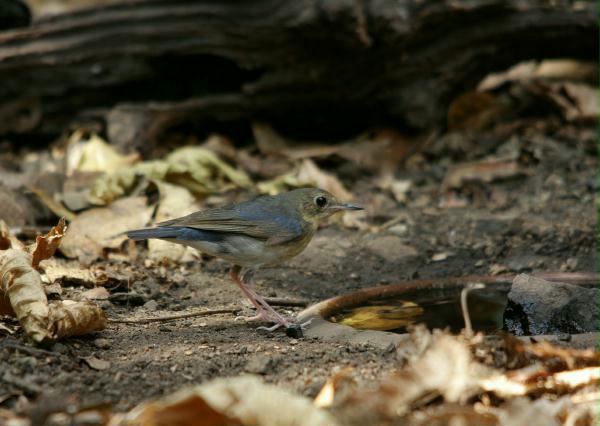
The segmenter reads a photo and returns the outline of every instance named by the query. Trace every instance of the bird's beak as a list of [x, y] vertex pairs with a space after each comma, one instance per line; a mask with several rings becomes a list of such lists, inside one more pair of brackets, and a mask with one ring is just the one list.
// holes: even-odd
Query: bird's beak
[[330, 205], [328, 209], [334, 212], [345, 210], [365, 210], [362, 207], [350, 204], [337, 204], [333, 205]]

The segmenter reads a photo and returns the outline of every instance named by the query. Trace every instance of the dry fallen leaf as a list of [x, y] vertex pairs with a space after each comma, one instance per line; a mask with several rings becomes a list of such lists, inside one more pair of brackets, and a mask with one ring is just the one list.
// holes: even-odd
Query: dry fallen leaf
[[196, 146], [185, 146], [174, 151], [163, 160], [140, 162], [130, 167], [117, 170], [112, 173], [106, 174], [98, 178], [90, 190], [90, 200], [97, 204], [106, 204], [128, 193], [136, 184], [138, 177], [142, 176], [151, 180], [168, 182], [185, 188], [194, 194], [203, 196], [209, 194], [221, 192], [237, 187], [250, 187], [252, 183], [249, 177], [243, 172], [235, 169], [220, 159], [210, 150]]
[[32, 256], [27, 252], [17, 249], [0, 250], [0, 299], [8, 298], [11, 309], [28, 336], [38, 343], [50, 338], [51, 334], [49, 330], [49, 309], [47, 299], [39, 273], [32, 266]]
[[93, 300], [104, 300], [108, 299], [109, 295], [110, 295], [108, 291], [105, 287], [97, 287], [84, 291], [81, 295], [82, 299]]
[[110, 366], [110, 362], [108, 361], [96, 358], [96, 357], [91, 356], [89, 357], [85, 357], [81, 359], [91, 368], [99, 371], [108, 369]]
[[498, 121], [509, 111], [509, 104], [500, 97], [490, 93], [482, 91], [469, 91], [459, 96], [453, 100], [449, 107], [447, 116], [448, 128], [451, 130], [467, 130], [480, 131], [490, 127], [490, 126]]
[[257, 426], [334, 426], [338, 423], [325, 411], [312, 405], [307, 398], [293, 394], [276, 386], [264, 383], [253, 375], [214, 380], [205, 384], [181, 390], [160, 400], [143, 403], [124, 415], [117, 415], [109, 422], [109, 426], [174, 426]]
[[493, 90], [498, 88], [508, 82], [528, 82], [532, 80], [558, 80], [581, 81], [597, 81], [598, 77], [598, 63], [591, 61], [585, 61], [570, 59], [547, 59], [542, 61], [527, 61], [521, 62], [509, 68], [508, 70], [497, 73], [492, 73], [479, 83], [477, 90], [484, 91]]
[[480, 381], [495, 371], [474, 361], [466, 341], [446, 333], [437, 331], [432, 334], [420, 328], [419, 334], [414, 334], [416, 352], [409, 358], [408, 366], [380, 382], [374, 390], [359, 390], [336, 407], [349, 424], [376, 424], [383, 419], [391, 419], [403, 416], [423, 406], [440, 395], [448, 403], [463, 403], [480, 391]]
[[516, 160], [512, 161], [485, 161], [459, 164], [449, 169], [442, 182], [441, 187], [444, 192], [454, 188], [460, 188], [467, 183], [472, 182], [478, 182], [489, 183], [498, 180], [521, 176], [529, 174], [528, 170]]
[[553, 83], [543, 87], [547, 96], [555, 102], [561, 109], [566, 120], [573, 121], [598, 122], [600, 111], [600, 97], [598, 88], [582, 83], [565, 82], [563, 83]]
[[297, 173], [297, 176], [300, 181], [308, 182], [317, 187], [328, 191], [341, 201], [348, 201], [352, 199], [352, 194], [348, 191], [337, 177], [320, 169], [313, 161], [309, 159], [303, 160]]
[[356, 140], [343, 144], [337, 154], [341, 157], [369, 170], [375, 172], [384, 180], [388, 179], [395, 171], [398, 167], [407, 157], [416, 144], [423, 143], [419, 141], [411, 139], [391, 128], [383, 128], [375, 130], [371, 135], [362, 135], [356, 138]]
[[350, 375], [353, 371], [353, 367], [346, 367], [336, 373], [329, 378], [323, 386], [318, 394], [313, 401], [313, 404], [318, 407], [323, 408], [331, 407], [336, 399], [344, 398], [343, 392], [347, 394], [353, 390], [355, 390], [355, 382]]
[[62, 239], [67, 231], [67, 227], [65, 222], [65, 218], [61, 218], [56, 226], [52, 227], [50, 231], [44, 236], [37, 236], [35, 244], [31, 247], [30, 251], [32, 254], [32, 265], [34, 268], [38, 266], [41, 261], [52, 257], [60, 244]]
[[273, 129], [272, 127], [264, 123], [255, 122], [252, 125], [253, 134], [258, 147], [261, 153], [268, 156], [274, 156], [285, 157], [291, 160], [298, 160], [307, 158], [324, 157], [329, 156], [339, 151], [340, 146], [332, 145], [326, 145], [314, 143], [306, 144], [295, 144], [291, 147], [291, 142], [287, 140]]
[[49, 328], [51, 334], [49, 340], [57, 340], [73, 336], [86, 334], [106, 328], [107, 322], [106, 316], [100, 307], [90, 302], [85, 301], [79, 302], [63, 301], [61, 302], [56, 302], [50, 305], [50, 312], [49, 316], [50, 320]]
[[76, 130], [71, 136], [69, 140], [66, 157], [66, 170], [68, 177], [77, 172], [99, 172], [112, 173], [129, 166], [139, 158], [137, 154], [125, 156], [120, 154], [109, 144], [97, 135], [92, 133], [87, 140], [84, 139], [85, 132], [81, 130]]
[[291, 188], [314, 186], [329, 191], [341, 201], [348, 201], [352, 199], [352, 195], [343, 185], [337, 177], [322, 170], [310, 159], [305, 159], [294, 172], [280, 176], [272, 180], [259, 183], [258, 187], [261, 192], [274, 195]]
[[118, 200], [106, 207], [93, 208], [80, 214], [70, 223], [68, 231], [63, 239], [59, 249], [65, 256], [82, 260], [92, 260], [101, 256], [104, 248], [117, 249], [127, 238], [123, 232], [133, 229], [141, 228], [147, 225], [151, 218], [153, 208], [146, 206], [146, 197], [129, 197]]
[[130, 274], [121, 272], [114, 267], [106, 269], [99, 265], [93, 265], [84, 269], [78, 261], [67, 261], [60, 259], [51, 258], [43, 261], [40, 265], [41, 270], [43, 270], [43, 281], [46, 283], [59, 283], [64, 286], [81, 286], [89, 288], [99, 286], [107, 286], [111, 288], [126, 286], [131, 277]]
[[[0, 239], [5, 247], [9, 241], [10, 247], [0, 250], [0, 302], [0, 314], [15, 315], [21, 326], [27, 335], [37, 343], [54, 340], [105, 328], [106, 324], [106, 319], [102, 310], [98, 307], [87, 302], [74, 303], [70, 304], [59, 302], [49, 306], [40, 273], [33, 267], [34, 257], [23, 245], [17, 244], [6, 237], [6, 231], [0, 223]], [[57, 226], [50, 231], [48, 235], [37, 242], [33, 251], [37, 256], [38, 261], [53, 253], [66, 227], [62, 219]], [[19, 248], [10, 248], [14, 246]]]
[[361, 167], [386, 175], [390, 175], [406, 157], [412, 147], [415, 143], [393, 129], [384, 128], [374, 131], [372, 135], [360, 135], [354, 140], [335, 145], [312, 142], [308, 143], [291, 142], [279, 134], [269, 125], [262, 123], [253, 123], [252, 129], [258, 147], [262, 154], [273, 157], [285, 158], [294, 161], [315, 158], [322, 158], [335, 155], [352, 162]]
[[25, 250], [25, 245], [21, 242], [15, 237], [11, 234], [7, 225], [4, 221], [0, 220], [0, 250], [5, 250], [9, 248], [13, 248], [18, 249]]

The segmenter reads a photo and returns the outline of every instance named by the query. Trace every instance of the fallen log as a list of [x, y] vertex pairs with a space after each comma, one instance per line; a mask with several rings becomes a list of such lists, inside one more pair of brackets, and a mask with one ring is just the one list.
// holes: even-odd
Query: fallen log
[[377, 0], [316, 0], [308, 3], [292, 0], [201, 1], [183, 0], [135, 0], [41, 19], [24, 28], [0, 32], [0, 134], [57, 135], [77, 117], [105, 120], [112, 142], [141, 145], [168, 126], [185, 123], [210, 124], [252, 120], [267, 121], [293, 134], [326, 133], [343, 137], [376, 125], [391, 125], [416, 131], [445, 124], [448, 103], [458, 94], [472, 88], [485, 74], [527, 59], [566, 57], [598, 60], [598, 1], [556, 2], [525, 0], [417, 0], [407, 1]]

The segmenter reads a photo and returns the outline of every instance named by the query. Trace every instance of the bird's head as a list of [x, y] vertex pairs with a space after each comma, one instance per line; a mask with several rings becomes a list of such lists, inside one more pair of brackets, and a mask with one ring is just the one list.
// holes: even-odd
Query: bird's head
[[337, 200], [332, 194], [324, 190], [316, 188], [302, 188], [288, 192], [291, 201], [295, 203], [301, 214], [304, 220], [315, 223], [328, 217], [337, 212], [345, 210], [363, 210], [363, 208], [355, 205], [342, 203]]

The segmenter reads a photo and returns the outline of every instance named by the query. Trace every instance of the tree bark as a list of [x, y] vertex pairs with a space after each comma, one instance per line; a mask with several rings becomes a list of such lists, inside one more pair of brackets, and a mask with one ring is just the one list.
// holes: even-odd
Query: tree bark
[[104, 117], [108, 122], [108, 132], [115, 138], [142, 140], [146, 137], [129, 132], [124, 118], [145, 124], [149, 132], [178, 123], [225, 123], [243, 120], [263, 120], [294, 132], [317, 135], [324, 127], [335, 135], [346, 135], [378, 124], [417, 130], [443, 125], [448, 105], [454, 96], [474, 87], [485, 74], [527, 59], [566, 57], [598, 60], [598, 1], [559, 2], [524, 0], [313, 0], [309, 1], [287, 0], [136, 0], [36, 21], [27, 28], [0, 32], [0, 135], [17, 134], [57, 135], [77, 116]]

